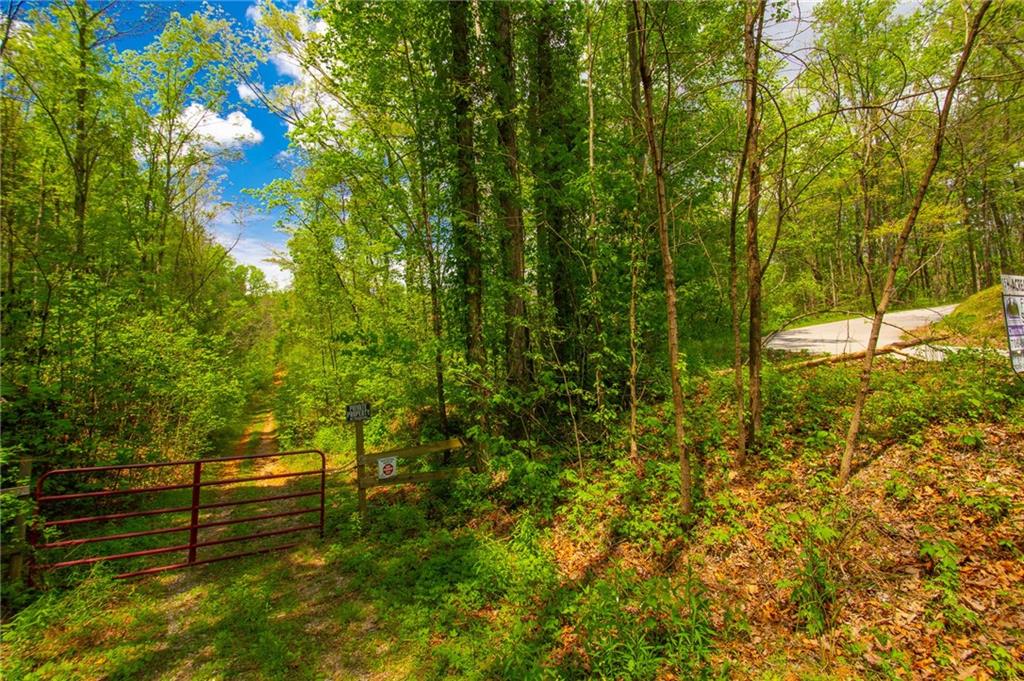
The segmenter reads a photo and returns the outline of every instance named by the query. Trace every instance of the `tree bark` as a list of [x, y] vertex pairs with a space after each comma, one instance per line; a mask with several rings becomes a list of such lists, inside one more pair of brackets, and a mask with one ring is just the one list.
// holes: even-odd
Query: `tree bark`
[[882, 321], [895, 288], [896, 275], [911, 233], [915, 225], [933, 174], [941, 156], [949, 113], [959, 84], [980, 30], [983, 17], [991, 5], [991, 0], [983, 0], [970, 25], [961, 54], [948, 88], [939, 115], [930, 159], [922, 177], [910, 210], [898, 238], [889, 265], [884, 288], [874, 316], [862, 368], [859, 387], [840, 465], [839, 486], [844, 487], [849, 478], [853, 453], [859, 432], [861, 417], [870, 387], [871, 372]]
[[[831, 355], [779, 366], [778, 371], [785, 372], [825, 365], [837, 364], [864, 358], [868, 350], [854, 352], [837, 355]], [[899, 341], [875, 350], [875, 356], [892, 353], [897, 353], [904, 349], [945, 339], [945, 336]]]
[[505, 303], [505, 338], [507, 349], [506, 365], [509, 383], [521, 387], [527, 383], [528, 373], [526, 358], [528, 339], [525, 302], [523, 294], [525, 277], [525, 234], [520, 192], [519, 157], [516, 127], [516, 84], [512, 16], [510, 3], [500, 2], [493, 5], [494, 19], [492, 46], [494, 57], [493, 89], [499, 112], [496, 124], [499, 142], [502, 149], [505, 175], [497, 184], [495, 189], [506, 230], [503, 238], [505, 257], [505, 275], [509, 288]]
[[83, 258], [85, 249], [85, 220], [89, 188], [89, 163], [87, 157], [86, 126], [86, 111], [88, 90], [86, 85], [88, 44], [87, 39], [89, 9], [86, 0], [77, 0], [76, 5], [77, 18], [78, 68], [75, 90], [75, 114], [74, 118], [75, 138], [73, 161], [75, 234], [74, 243], [74, 253], [76, 257]]
[[453, 0], [448, 6], [452, 45], [453, 100], [455, 122], [456, 166], [456, 195], [457, 209], [453, 225], [453, 240], [455, 244], [467, 312], [466, 333], [466, 350], [469, 361], [483, 370], [486, 360], [483, 339], [482, 316], [483, 286], [481, 264], [481, 246], [479, 196], [475, 162], [474, 137], [474, 121], [470, 105], [472, 81], [470, 49], [470, 4], [465, 0]]
[[[638, 475], [643, 475], [643, 467], [639, 458], [637, 430], [638, 420], [638, 338], [637, 303], [639, 284], [639, 263], [643, 238], [639, 226], [642, 213], [643, 195], [644, 154], [640, 152], [633, 155], [633, 168], [634, 180], [637, 190], [636, 205], [632, 212], [632, 223], [630, 227], [630, 279], [629, 330], [630, 361], [629, 372], [630, 408], [629, 431], [629, 454]], [[627, 18], [627, 60], [630, 109], [630, 127], [635, 139], [642, 135], [643, 126], [641, 121], [640, 84], [637, 50], [637, 29], [635, 13], [631, 9], [626, 12]]]
[[[755, 129], [757, 124], [756, 112], [756, 67], [752, 73], [751, 64], [747, 64], [745, 95], [747, 106], [744, 141], [737, 167], [736, 179], [733, 189], [730, 210], [730, 227], [729, 238], [730, 260], [730, 292], [731, 326], [733, 345], [733, 368], [737, 439], [737, 466], [742, 465], [746, 454], [747, 440], [744, 379], [742, 365], [742, 349], [741, 308], [739, 298], [739, 280], [737, 228], [739, 203], [745, 172], [753, 141], [756, 149]], [[748, 13], [745, 23], [744, 37], [746, 46], [748, 36], [753, 30], [753, 16], [763, 12], [764, 1], [760, 1], [753, 14]]]
[[648, 3], [643, 2], [645, 16], [641, 16], [641, 0], [633, 0], [632, 7], [636, 19], [638, 44], [638, 63], [644, 98], [644, 125], [655, 176], [658, 220], [657, 224], [663, 269], [668, 333], [668, 349], [674, 418], [674, 449], [679, 461], [681, 511], [688, 515], [692, 510], [692, 485], [690, 464], [684, 441], [684, 407], [679, 368], [675, 273], [669, 240], [668, 209], [662, 152], [658, 144], [655, 129], [652, 75], [647, 60], [647, 27], [645, 21]]
[[747, 144], [748, 184], [746, 227], [746, 251], [748, 306], [749, 319], [748, 336], [749, 413], [745, 443], [746, 448], [756, 449], [762, 418], [761, 374], [762, 370], [762, 306], [761, 283], [762, 276], [758, 234], [761, 185], [760, 169], [761, 165], [758, 148], [760, 117], [758, 89], [759, 61], [765, 1], [761, 0], [752, 8], [748, 8], [744, 31], [745, 63], [747, 79]]
[[603, 408], [602, 366], [603, 360], [603, 336], [597, 265], [598, 257], [597, 210], [595, 148], [595, 107], [593, 83], [594, 79], [594, 51], [592, 31], [592, 5], [588, 1], [586, 23], [587, 47], [588, 147], [589, 213], [588, 246], [590, 258], [589, 268], [591, 321], [595, 336], [594, 341], [598, 345], [599, 353], [594, 362], [594, 386], [597, 409]]
[[[576, 235], [572, 233], [571, 206], [566, 197], [566, 179], [575, 174], [571, 152], [574, 144], [577, 122], [567, 113], [563, 87], [567, 85], [563, 63], [557, 62], [571, 38], [565, 28], [561, 5], [542, 3], [536, 8], [532, 78], [532, 144], [535, 152], [533, 166], [533, 192], [537, 230], [537, 251], [538, 309], [549, 303], [554, 312], [553, 319], [555, 330], [551, 344], [556, 363], [564, 363], [578, 359], [579, 339], [578, 317], [580, 292], [576, 284], [580, 279], [579, 264], [574, 254]], [[583, 361], [576, 365], [582, 370]]]

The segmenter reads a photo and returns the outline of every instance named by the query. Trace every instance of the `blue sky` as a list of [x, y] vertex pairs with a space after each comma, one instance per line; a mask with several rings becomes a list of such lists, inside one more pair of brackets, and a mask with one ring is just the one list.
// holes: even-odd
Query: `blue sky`
[[[277, 251], [285, 251], [287, 236], [274, 228], [280, 214], [267, 212], [245, 193], [246, 189], [260, 188], [274, 179], [290, 175], [289, 167], [278, 160], [278, 155], [288, 148], [287, 127], [281, 119], [257, 103], [247, 103], [233, 87], [223, 110], [214, 112], [217, 116], [214, 122], [223, 125], [230, 114], [240, 112], [250, 121], [257, 141], [240, 146], [241, 158], [223, 163], [222, 199], [238, 206], [242, 210], [222, 213], [210, 227], [215, 237], [224, 245], [232, 248], [232, 255], [240, 262], [260, 267], [274, 283], [282, 287], [290, 281], [289, 273], [263, 260]], [[176, 11], [184, 15], [202, 11], [204, 3], [192, 1], [129, 3], [118, 13], [117, 24], [127, 26], [134, 24], [148, 11], [155, 12], [160, 16]], [[142, 28], [116, 40], [115, 45], [119, 51], [143, 49], [163, 30], [164, 20], [141, 22]], [[241, 28], [253, 28], [253, 0], [209, 2], [221, 9]], [[290, 75], [281, 72], [279, 64], [269, 61], [260, 65], [254, 77], [268, 88], [291, 81]], [[237, 114], [232, 120], [240, 120]]]

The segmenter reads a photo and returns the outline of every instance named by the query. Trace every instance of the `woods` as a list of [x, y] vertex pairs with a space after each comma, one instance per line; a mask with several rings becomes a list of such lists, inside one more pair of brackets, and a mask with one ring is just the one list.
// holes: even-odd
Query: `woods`
[[[320, 256], [334, 269], [365, 253], [369, 269], [351, 268], [352, 284], [334, 288], [339, 306], [362, 306], [364, 319], [381, 304], [352, 290], [373, 272], [421, 312], [402, 323], [432, 334], [436, 355], [433, 374], [409, 373], [391, 387], [411, 396], [449, 379], [455, 404], [472, 405], [459, 421], [501, 451], [523, 450], [553, 437], [600, 442], [609, 437], [608, 420], [643, 393], [672, 397], [673, 441], [684, 489], [690, 465], [683, 425], [686, 380], [730, 357], [736, 374], [737, 453], [758, 452], [764, 409], [762, 336], [805, 314], [837, 308], [884, 312], [893, 296], [903, 306], [976, 291], [970, 269], [979, 247], [949, 192], [966, 169], [955, 158], [936, 156], [938, 180], [924, 184], [922, 226], [902, 239], [896, 226], [913, 210], [915, 191], [935, 139], [984, 125], [953, 68], [961, 55], [966, 83], [1000, 82], [1008, 94], [984, 107], [986, 119], [997, 109], [1009, 131], [1019, 114], [1011, 74], [988, 69], [985, 52], [1007, 51], [1018, 7], [1000, 5], [986, 22], [974, 60], [955, 7], [934, 14], [897, 12], [892, 3], [826, 3], [814, 10], [814, 44], [797, 49], [784, 40], [792, 8], [772, 9], [758, 3], [710, 6], [695, 17], [675, 4], [539, 5], [499, 4], [478, 9], [453, 2], [442, 26], [431, 11], [412, 5], [382, 17], [376, 5], [348, 4], [321, 12], [328, 31], [289, 35], [286, 22], [269, 28], [273, 40], [302, 64], [347, 111], [316, 109], [294, 123], [304, 159], [325, 174], [279, 183], [274, 196], [298, 215], [314, 216], [323, 190], [342, 206], [322, 227], [346, 244]], [[360, 361], [332, 365], [322, 376], [342, 393], [374, 398], [356, 386], [367, 380]], [[307, 278], [320, 266], [301, 256], [302, 230], [293, 237], [295, 296], [305, 298]], [[985, 207], [990, 241], [1006, 219], [993, 199]], [[942, 124], [940, 95], [959, 103], [948, 124]], [[1020, 240], [1003, 244], [1008, 268], [1020, 259]], [[999, 153], [1020, 146], [1012, 132]], [[375, 332], [340, 320], [357, 335]], [[988, 5], [969, 15], [982, 25]], [[858, 73], [859, 59], [870, 61], [870, 74]], [[307, 419], [328, 412], [311, 404]], [[414, 355], [399, 352], [391, 361], [408, 362]], [[1014, 195], [1013, 182], [1002, 182], [1000, 191]]]
[[[487, 612], [531, 612], [530, 654], [497, 645], [504, 670], [476, 668], [451, 651], [450, 668], [483, 678], [524, 678], [542, 668], [570, 677], [655, 678], [658, 669], [689, 679], [708, 672], [712, 649], [692, 642], [730, 628], [731, 605], [711, 616], [708, 564], [727, 563], [744, 527], [796, 574], [777, 579], [791, 630], [824, 637], [839, 630], [841, 576], [853, 572], [850, 546], [915, 511], [893, 491], [912, 478], [956, 505], [975, 494], [950, 492], [895, 446], [942, 452], [993, 451], [991, 494], [1008, 498], [1023, 394], [992, 348], [971, 348], [932, 365], [898, 351], [954, 335], [925, 328], [877, 348], [886, 312], [956, 303], [1024, 268], [1024, 4], [1007, 0], [908, 3], [886, 0], [663, 2], [659, 0], [486, 2], [280, 2], [178, 8], [63, 0], [46, 4], [7, 2], [3, 27], [0, 123], [3, 489], [55, 468], [197, 458], [230, 449], [256, 406], [273, 413], [281, 449], [313, 448], [351, 459], [345, 404], [370, 402], [369, 448], [395, 448], [462, 436], [487, 464], [483, 472], [399, 500], [378, 536], [335, 503], [327, 534], [349, 563], [405, 550], [397, 537], [430, 537], [431, 548], [484, 579], [494, 559], [496, 580], [451, 597], [445, 628]], [[857, 316], [872, 319], [870, 340], [834, 356], [790, 359], [765, 344], [780, 328]], [[1021, 553], [1013, 500], [977, 540]], [[608, 641], [632, 628], [651, 665], [624, 661]], [[277, 228], [260, 259], [245, 252], [259, 219]], [[20, 542], [8, 518], [28, 512], [26, 502], [4, 495], [4, 544]], [[607, 613], [618, 598], [647, 614], [627, 623]], [[903, 534], [941, 545], [929, 516]], [[904, 467], [879, 479], [874, 467], [891, 456]], [[863, 486], [874, 484], [893, 508], [882, 512]], [[486, 532], [456, 551], [461, 532]], [[505, 573], [536, 568], [536, 583]], [[272, 267], [286, 275], [283, 286], [267, 280]], [[665, 599], [647, 593], [663, 578]]]
[[210, 451], [211, 437], [239, 416], [249, 392], [269, 379], [273, 329], [263, 272], [234, 263], [227, 248], [213, 241], [207, 227], [224, 208], [217, 205], [215, 168], [234, 152], [203, 134], [204, 117], [223, 100], [228, 85], [226, 64], [237, 41], [226, 21], [210, 16], [172, 17], [157, 41], [143, 51], [116, 55], [109, 49], [119, 30], [109, 9], [78, 2], [51, 7], [8, 23], [4, 56], [3, 141], [3, 418], [5, 463], [29, 455], [41, 466], [122, 462], [170, 456], [183, 451]]

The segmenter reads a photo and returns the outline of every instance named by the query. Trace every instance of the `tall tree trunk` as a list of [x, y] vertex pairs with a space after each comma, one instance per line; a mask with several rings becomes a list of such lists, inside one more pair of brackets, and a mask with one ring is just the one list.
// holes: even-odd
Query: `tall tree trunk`
[[89, 9], [86, 0], [77, 0], [76, 7], [77, 16], [78, 68], [75, 89], [75, 113], [74, 117], [75, 139], [73, 156], [74, 200], [73, 204], [75, 220], [74, 253], [77, 258], [83, 257], [85, 249], [85, 220], [88, 197], [90, 172], [87, 150], [86, 133], [87, 79], [87, 57], [88, 49], [87, 38]]
[[595, 335], [594, 342], [598, 345], [599, 352], [594, 361], [594, 385], [597, 407], [599, 411], [603, 406], [603, 398], [602, 371], [604, 347], [599, 290], [599, 279], [597, 269], [598, 254], [596, 173], [595, 156], [595, 128], [594, 73], [593, 18], [593, 5], [588, 1], [586, 13], [587, 55], [588, 142], [589, 223], [588, 237], [590, 292], [591, 321]]
[[861, 191], [862, 211], [861, 209], [862, 229], [859, 247], [857, 255], [863, 278], [863, 292], [871, 296], [874, 303], [871, 273], [872, 260], [870, 247], [871, 241], [871, 232], [873, 224], [873, 213], [870, 192], [869, 168], [872, 157], [872, 146], [871, 133], [868, 129], [865, 133], [864, 161], [858, 172], [859, 183]]
[[505, 246], [505, 275], [509, 288], [505, 303], [505, 338], [507, 349], [507, 368], [509, 383], [521, 387], [526, 384], [528, 377], [526, 354], [528, 343], [528, 330], [524, 297], [525, 265], [525, 234], [520, 192], [519, 159], [516, 125], [516, 83], [511, 3], [500, 2], [493, 5], [494, 21], [492, 49], [494, 56], [493, 88], [499, 111], [497, 122], [498, 139], [503, 152], [502, 156], [505, 175], [497, 184], [495, 189], [505, 225], [505, 233], [502, 240]]
[[427, 261], [427, 272], [430, 303], [430, 322], [435, 345], [434, 355], [435, 385], [438, 414], [442, 433], [446, 436], [450, 435], [445, 392], [442, 316], [440, 296], [441, 276], [434, 245], [430, 219], [429, 195], [427, 181], [427, 156], [425, 148], [420, 105], [420, 96], [416, 85], [417, 81], [416, 74], [413, 68], [409, 42], [403, 39], [404, 53], [409, 85], [414, 105], [414, 119], [416, 146], [416, 191], [412, 194], [416, 213], [417, 233]]
[[692, 485], [690, 465], [684, 439], [684, 406], [679, 371], [678, 337], [675, 274], [669, 239], [668, 208], [662, 151], [658, 144], [655, 129], [652, 75], [647, 61], [647, 28], [646, 23], [647, 3], [643, 1], [644, 13], [642, 17], [640, 0], [633, 0], [632, 7], [636, 18], [638, 43], [638, 63], [644, 98], [644, 125], [656, 182], [656, 191], [658, 219], [657, 223], [664, 277], [668, 334], [668, 348], [674, 417], [674, 448], [679, 460], [681, 511], [688, 515], [692, 510]]
[[758, 234], [761, 185], [760, 169], [761, 165], [758, 148], [760, 117], [758, 89], [759, 61], [763, 23], [764, 1], [760, 0], [754, 7], [748, 7], [744, 34], [747, 101], [747, 147], [748, 183], [746, 229], [746, 257], [749, 324], [748, 329], [749, 418], [745, 444], [747, 448], [756, 449], [762, 418], [761, 374], [762, 370], [762, 314], [761, 285], [762, 275]]
[[467, 358], [483, 370], [486, 361], [483, 341], [482, 310], [483, 285], [481, 263], [481, 244], [478, 185], [475, 164], [474, 135], [474, 122], [470, 104], [472, 81], [470, 46], [470, 3], [466, 0], [453, 0], [448, 6], [452, 45], [453, 101], [455, 120], [456, 166], [456, 191], [457, 213], [453, 222], [453, 234], [467, 309], [466, 342]]
[[949, 112], [958, 86], [980, 30], [983, 17], [991, 5], [991, 0], [983, 0], [970, 25], [960, 57], [949, 85], [940, 111], [930, 159], [922, 177], [909, 213], [899, 235], [889, 266], [884, 288], [873, 318], [871, 331], [862, 368], [859, 388], [856, 398], [840, 466], [839, 487], [845, 486], [850, 474], [853, 453], [859, 432], [860, 422], [869, 389], [875, 351], [882, 321], [894, 291], [896, 275], [907, 243], [915, 224], [929, 186], [932, 176], [941, 156]]
[[[643, 234], [640, 228], [643, 200], [643, 179], [645, 163], [645, 154], [637, 150], [633, 155], [633, 173], [637, 194], [630, 227], [630, 274], [629, 337], [630, 355], [629, 378], [630, 402], [629, 437], [630, 457], [639, 475], [644, 471], [639, 458], [637, 429], [638, 419], [638, 337], [637, 306], [639, 290], [639, 269], [643, 240]], [[630, 126], [634, 139], [639, 139], [643, 133], [641, 110], [641, 92], [637, 45], [637, 32], [636, 15], [631, 8], [626, 11], [627, 19], [627, 60], [630, 109]], [[641, 149], [640, 145], [633, 145], [633, 149]]]
[[563, 87], [568, 84], [557, 58], [567, 47], [568, 36], [560, 4], [541, 3], [536, 10], [532, 79], [532, 140], [535, 151], [533, 192], [537, 227], [538, 308], [548, 303], [553, 311], [555, 333], [551, 343], [556, 362], [563, 363], [578, 359], [579, 336], [578, 329], [579, 293], [577, 286], [578, 262], [573, 252], [576, 245], [575, 234], [570, 232], [571, 222], [570, 205], [566, 198], [566, 179], [575, 173], [570, 152], [574, 143], [577, 122], [567, 114]]
[[630, 249], [630, 294], [628, 315], [630, 356], [629, 377], [629, 457], [639, 475], [643, 472], [638, 450], [638, 387], [637, 383], [638, 375], [638, 348], [637, 337], [638, 333], [637, 312], [639, 255], [638, 250], [639, 235], [637, 225], [633, 224], [631, 228]]
[[[744, 380], [742, 366], [741, 311], [739, 295], [738, 241], [737, 234], [738, 210], [744, 175], [752, 149], [756, 154], [756, 130], [757, 126], [756, 111], [756, 63], [746, 63], [746, 83], [745, 87], [746, 115], [745, 134], [731, 199], [729, 243], [730, 253], [730, 292], [731, 326], [733, 345], [733, 374], [737, 437], [737, 465], [742, 465], [746, 452], [747, 440]], [[764, 4], [762, 0], [752, 12], [748, 6], [744, 34], [745, 45], [753, 40], [754, 18], [762, 13]]]
[[992, 231], [989, 226], [987, 215], [989, 213], [988, 206], [989, 199], [983, 183], [982, 190], [982, 201], [980, 213], [982, 230], [982, 243], [983, 253], [982, 270], [984, 278], [984, 288], [990, 287], [994, 284], [993, 267]]
[[[4, 281], [3, 294], [0, 299], [6, 298], [10, 301], [8, 297], [14, 293], [15, 281], [15, 239], [14, 212], [12, 204], [6, 193], [0, 199], [0, 222], [2, 222], [3, 233], [6, 238], [6, 268]], [[5, 139], [0, 152], [0, 167], [4, 172], [5, 177], [0, 179], [0, 183], [6, 183], [16, 176], [15, 165], [15, 159], [10, 157]], [[43, 189], [43, 176], [40, 180], [40, 190], [41, 202], [45, 196]], [[7, 124], [6, 119], [0, 123]]]
[[991, 211], [996, 230], [998, 242], [999, 262], [1001, 273], [1009, 272], [1011, 259], [1009, 247], [1010, 245], [1010, 236], [1006, 225], [994, 195], [986, 185], [987, 202]]
[[436, 396], [440, 423], [443, 434], [450, 435], [446, 404], [444, 374], [442, 322], [439, 287], [439, 274], [432, 242], [432, 236], [428, 215], [424, 214], [421, 218], [423, 222], [423, 229], [427, 262], [431, 311], [431, 326], [436, 346], [434, 355]]

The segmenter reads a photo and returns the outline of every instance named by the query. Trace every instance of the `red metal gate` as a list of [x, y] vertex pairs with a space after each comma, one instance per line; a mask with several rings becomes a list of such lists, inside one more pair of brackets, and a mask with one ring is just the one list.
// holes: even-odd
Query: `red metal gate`
[[[188, 542], [146, 549], [37, 564], [35, 571], [87, 565], [104, 561], [124, 560], [164, 554], [187, 553], [186, 561], [149, 567], [118, 574], [116, 578], [126, 578], [292, 548], [298, 542], [206, 558], [197, 558], [197, 549], [318, 529], [321, 539], [324, 531], [326, 458], [322, 451], [309, 449], [271, 454], [244, 455], [185, 461], [147, 463], [51, 470], [43, 474], [36, 484], [35, 496], [38, 517], [43, 518], [43, 506], [73, 501], [191, 489], [191, 504], [46, 520], [41, 523], [44, 533], [33, 531], [29, 541], [38, 552], [60, 549], [74, 549], [84, 545], [165, 534], [188, 534]], [[60, 476], [85, 476], [118, 472], [134, 473], [151, 469], [171, 472], [183, 469], [186, 473], [191, 468], [191, 482], [54, 494], [44, 494], [44, 483]], [[319, 455], [319, 468], [294, 472], [203, 480], [203, 465], [311, 455]], [[319, 489], [252, 498], [200, 503], [203, 489], [264, 480], [282, 480], [319, 475]], [[48, 541], [43, 536], [47, 527], [65, 529], [85, 524], [114, 522], [131, 518], [190, 513], [190, 522], [186, 524], [135, 531]], [[205, 510], [255, 504], [263, 504], [315, 496], [319, 497], [319, 505], [245, 517], [200, 522], [200, 513]], [[319, 522], [200, 541], [198, 532], [204, 529], [319, 513]]]

